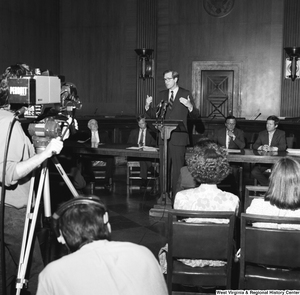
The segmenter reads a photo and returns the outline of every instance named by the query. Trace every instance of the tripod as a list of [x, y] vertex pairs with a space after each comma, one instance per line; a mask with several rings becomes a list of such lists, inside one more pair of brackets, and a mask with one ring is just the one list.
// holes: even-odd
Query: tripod
[[[41, 198], [43, 191], [44, 209], [45, 217], [51, 217], [50, 189], [49, 180], [49, 173], [47, 165], [48, 160], [45, 160], [42, 165], [39, 183], [36, 196], [35, 198], [34, 189], [35, 175], [36, 171], [34, 169], [31, 179], [29, 196], [27, 206], [24, 229], [21, 250], [18, 269], [18, 273], [16, 283], [17, 295], [20, 294], [24, 284], [27, 284], [27, 279], [25, 279], [26, 272], [32, 244]], [[78, 197], [78, 193], [76, 190], [57, 159], [56, 156], [52, 156], [51, 158], [56, 168], [64, 180], [74, 197]]]

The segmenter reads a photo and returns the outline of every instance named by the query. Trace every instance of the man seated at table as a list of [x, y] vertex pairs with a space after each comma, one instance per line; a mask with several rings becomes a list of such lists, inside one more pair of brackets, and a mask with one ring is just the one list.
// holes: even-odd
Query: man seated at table
[[[153, 137], [147, 126], [144, 115], [137, 116], [137, 120], [139, 128], [133, 129], [130, 133], [127, 143], [132, 145], [141, 147], [148, 146], [156, 146], [156, 141]], [[148, 160], [138, 160], [140, 163], [140, 176], [142, 180], [141, 188], [142, 187], [147, 187], [147, 175], [148, 171], [152, 166], [152, 162]]]
[[[240, 129], [236, 128], [236, 117], [230, 115], [225, 118], [225, 123], [223, 127], [217, 130], [214, 135], [214, 141], [221, 146], [225, 147], [227, 149], [245, 149], [245, 143], [244, 132]], [[238, 195], [239, 166], [242, 165], [235, 164], [231, 164], [232, 173], [228, 177], [225, 181], [230, 183], [234, 189], [234, 193]]]
[[[266, 126], [266, 130], [260, 132], [257, 139], [253, 145], [253, 149], [267, 153], [268, 152], [286, 151], [286, 141], [285, 132], [281, 130], [277, 129], [279, 122], [279, 118], [273, 115], [267, 118]], [[269, 186], [269, 180], [263, 173], [268, 169], [269, 169], [273, 166], [265, 164], [263, 165], [256, 165], [251, 172], [252, 176], [257, 179], [260, 184], [264, 186]]]
[[230, 115], [225, 118], [225, 126], [217, 130], [214, 135], [214, 141], [221, 146], [225, 147], [227, 149], [244, 149], [245, 147], [245, 143], [244, 132], [240, 129], [236, 128], [236, 119], [234, 116]]

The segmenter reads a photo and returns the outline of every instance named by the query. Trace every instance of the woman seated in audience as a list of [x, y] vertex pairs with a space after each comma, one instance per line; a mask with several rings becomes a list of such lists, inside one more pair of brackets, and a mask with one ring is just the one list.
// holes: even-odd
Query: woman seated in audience
[[[273, 167], [270, 177], [270, 182], [269, 187], [264, 197], [265, 198], [254, 198], [245, 213], [281, 217], [300, 217], [300, 165], [297, 161], [290, 157], [284, 157], [277, 162]], [[276, 224], [256, 223], [255, 226], [268, 227], [287, 228], [285, 225]], [[298, 229], [300, 230], [300, 225], [292, 225], [287, 227], [289, 228]]]
[[[201, 211], [230, 211], [238, 213], [239, 203], [239, 198], [235, 195], [231, 193], [223, 191], [217, 187], [217, 184], [227, 177], [230, 172], [230, 166], [227, 159], [225, 149], [214, 143], [210, 143], [200, 148], [199, 147], [187, 161], [188, 169], [197, 182], [201, 183], [199, 187], [184, 190], [177, 193], [175, 197], [174, 208], [175, 209]], [[181, 259], [180, 261], [192, 267], [217, 266], [222, 266], [227, 263], [223, 261], [211, 260], [201, 260]], [[159, 257], [160, 263], [163, 273], [166, 273], [167, 266], [166, 261], [167, 245], [160, 250]], [[204, 219], [200, 220], [196, 218], [191, 218], [184, 220], [187, 222], [199, 222], [228, 223], [228, 219]]]
[[229, 175], [231, 169], [226, 156], [226, 151], [221, 147], [214, 143], [210, 143], [199, 149], [187, 160], [188, 169], [196, 181], [201, 184], [199, 187], [181, 191], [176, 194], [174, 204], [174, 209], [206, 211], [233, 211], [238, 212], [239, 204], [239, 198], [235, 195], [231, 193], [223, 191], [216, 186]]
[[[176, 194], [180, 191], [187, 189], [198, 187], [199, 185], [192, 176], [187, 166], [183, 166], [180, 170], [180, 174], [178, 180], [176, 188]], [[193, 153], [198, 152], [196, 151], [202, 148], [203, 148], [207, 145], [208, 145], [215, 142], [214, 141], [206, 137], [204, 137], [199, 139], [193, 148]]]

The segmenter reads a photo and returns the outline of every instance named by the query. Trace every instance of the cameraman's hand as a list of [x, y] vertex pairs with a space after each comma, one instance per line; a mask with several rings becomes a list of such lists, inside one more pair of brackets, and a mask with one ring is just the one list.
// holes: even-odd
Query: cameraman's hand
[[63, 142], [62, 142], [60, 137], [58, 137], [56, 138], [51, 140], [49, 144], [47, 146], [44, 152], [46, 153], [46, 157], [49, 158], [53, 155], [58, 154], [60, 153], [63, 147]]
[[28, 175], [28, 174], [36, 168], [40, 166], [45, 160], [49, 158], [55, 154], [59, 154], [61, 151], [63, 147], [63, 143], [59, 137], [56, 138], [51, 140], [44, 151], [36, 154], [30, 158], [24, 161], [18, 162], [15, 168], [15, 172], [14, 174], [13, 181], [17, 181]]

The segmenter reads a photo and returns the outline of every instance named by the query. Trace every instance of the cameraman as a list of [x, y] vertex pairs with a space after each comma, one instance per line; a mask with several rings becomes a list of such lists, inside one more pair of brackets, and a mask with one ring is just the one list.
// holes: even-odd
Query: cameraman
[[[38, 154], [35, 154], [34, 148], [29, 139], [25, 134], [19, 122], [15, 122], [13, 127], [8, 149], [7, 165], [5, 172], [5, 187], [6, 185], [5, 198], [4, 231], [5, 239], [6, 282], [2, 282], [2, 274], [0, 269], [0, 287], [3, 288], [2, 284], [6, 284], [7, 294], [15, 294], [15, 281], [18, 271], [18, 265], [22, 242], [26, 208], [29, 195], [31, 172], [49, 158], [55, 153], [59, 154], [64, 144], [58, 139], [52, 139], [44, 151]], [[9, 101], [9, 96], [8, 79], [14, 77], [20, 77], [31, 74], [29, 66], [25, 64], [17, 64], [7, 68], [2, 75], [0, 85], [0, 177], [2, 178], [5, 145], [8, 129], [14, 115], [10, 110]], [[31, 294], [35, 294], [37, 289], [38, 275], [44, 267], [40, 249], [36, 240], [32, 247], [31, 264], [29, 263], [26, 277], [29, 281], [28, 290]], [[3, 183], [0, 183], [0, 191], [1, 193]]]

